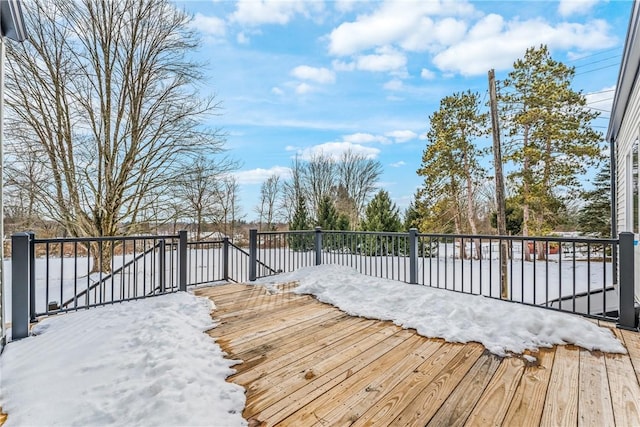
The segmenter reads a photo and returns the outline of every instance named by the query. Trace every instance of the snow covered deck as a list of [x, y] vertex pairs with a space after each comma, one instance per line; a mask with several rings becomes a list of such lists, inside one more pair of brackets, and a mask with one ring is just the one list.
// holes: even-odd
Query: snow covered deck
[[294, 285], [281, 285], [282, 293], [274, 293], [262, 286], [233, 284], [198, 289], [195, 294], [211, 298], [217, 307], [211, 316], [220, 324], [209, 332], [227, 353], [229, 358], [244, 361], [234, 367], [238, 372], [227, 380], [245, 387], [247, 400], [243, 416], [253, 425], [613, 425], [621, 426], [640, 425], [640, 334], [613, 329], [618, 338], [626, 344], [629, 354], [605, 354], [571, 346], [559, 346], [539, 351], [533, 364], [525, 357], [499, 358], [477, 343], [461, 344], [448, 343], [440, 339], [427, 339], [391, 323], [349, 316], [331, 305], [321, 303], [310, 296], [288, 292]]

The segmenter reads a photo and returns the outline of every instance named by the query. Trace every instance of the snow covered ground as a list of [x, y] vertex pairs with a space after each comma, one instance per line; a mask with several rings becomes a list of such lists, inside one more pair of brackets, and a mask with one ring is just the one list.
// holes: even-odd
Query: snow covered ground
[[225, 378], [233, 373], [231, 366], [235, 363], [224, 359], [221, 349], [204, 331], [213, 326], [210, 314], [212, 306], [209, 300], [181, 292], [172, 294], [81, 311], [45, 319], [33, 329], [33, 336], [8, 344], [0, 358], [0, 407], [9, 415], [5, 426], [103, 426], [107, 425], [130, 426], [150, 426], [209, 425], [240, 426], [247, 424], [241, 415], [245, 404], [244, 390], [239, 386], [226, 382]]
[[608, 329], [602, 328], [579, 316], [510, 303], [476, 295], [469, 295], [418, 285], [414, 285], [362, 275], [352, 268], [334, 265], [322, 265], [302, 268], [294, 272], [261, 279], [257, 282], [263, 284], [299, 281], [295, 293], [315, 295], [320, 301], [331, 304], [352, 315], [391, 321], [403, 327], [416, 329], [419, 334], [428, 337], [439, 337], [451, 342], [479, 342], [496, 355], [520, 354], [526, 350], [536, 351], [539, 347], [549, 347], [555, 344], [574, 344], [587, 349], [619, 353], [626, 353], [625, 348]]

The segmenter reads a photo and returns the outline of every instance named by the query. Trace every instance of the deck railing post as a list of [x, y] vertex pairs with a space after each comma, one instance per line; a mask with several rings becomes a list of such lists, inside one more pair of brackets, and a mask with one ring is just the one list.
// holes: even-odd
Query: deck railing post
[[249, 232], [249, 280], [254, 282], [257, 278], [257, 229], [250, 229]]
[[187, 287], [187, 230], [179, 230], [178, 255], [178, 282], [180, 291], [186, 291]]
[[35, 233], [32, 231], [26, 233], [29, 234], [29, 291], [30, 293], [29, 304], [30, 322], [37, 322], [36, 315], [36, 305], [35, 282]]
[[617, 327], [624, 329], [636, 330], [637, 326], [637, 322], [634, 304], [634, 234], [630, 232], [622, 232], [619, 236], [619, 304], [619, 317]]
[[322, 228], [318, 226], [319, 227], [315, 227], [315, 237], [314, 241], [315, 251], [315, 265], [321, 265], [322, 263]]
[[30, 234], [21, 232], [12, 235], [12, 249], [11, 253], [12, 283], [12, 340], [24, 338], [29, 335], [30, 303], [30, 277]]
[[166, 291], [166, 246], [165, 239], [161, 239], [159, 242], [159, 250], [158, 248], [159, 256], [159, 281], [160, 293], [164, 294]]
[[228, 282], [229, 278], [229, 239], [226, 235], [223, 239], [223, 250], [222, 254], [223, 272], [223, 280]]
[[411, 228], [409, 231], [409, 270], [409, 284], [417, 284], [418, 270], [418, 240], [417, 236], [418, 230], [415, 228]]

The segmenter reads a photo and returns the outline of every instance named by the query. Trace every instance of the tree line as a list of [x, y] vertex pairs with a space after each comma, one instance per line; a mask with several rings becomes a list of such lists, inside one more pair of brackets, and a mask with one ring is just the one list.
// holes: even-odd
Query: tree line
[[349, 150], [337, 157], [321, 153], [317, 153], [305, 159], [296, 156], [291, 166], [291, 176], [285, 179], [273, 174], [265, 180], [261, 186], [259, 202], [255, 209], [258, 216], [259, 227], [263, 230], [272, 231], [276, 229], [278, 224], [286, 223], [291, 230], [307, 230], [317, 226], [331, 230], [401, 231], [402, 227], [399, 210], [385, 190], [378, 190], [377, 184], [383, 168], [380, 162], [365, 155]]

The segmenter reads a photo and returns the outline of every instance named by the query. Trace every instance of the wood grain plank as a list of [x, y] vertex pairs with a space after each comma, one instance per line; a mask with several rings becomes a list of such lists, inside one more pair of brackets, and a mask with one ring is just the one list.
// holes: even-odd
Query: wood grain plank
[[358, 331], [364, 328], [370, 323], [363, 319], [359, 318], [354, 318], [347, 315], [343, 315], [323, 321], [310, 322], [303, 335], [298, 329], [281, 337], [273, 336], [269, 336], [259, 342], [251, 342], [241, 346], [234, 346], [234, 348], [224, 349], [235, 358], [247, 361], [255, 357], [268, 355], [272, 356], [293, 351], [303, 351], [303, 347], [328, 337], [338, 338]]
[[526, 366], [517, 389], [515, 393], [503, 422], [504, 426], [539, 426], [544, 406], [544, 402], [554, 362], [555, 354], [555, 348], [548, 349], [543, 347], [537, 354], [537, 360], [535, 364], [531, 364]]
[[239, 292], [247, 292], [251, 290], [251, 286], [244, 284], [224, 284], [226, 285], [211, 286], [198, 288], [194, 289], [193, 293], [197, 296], [209, 297], [214, 296], [219, 296]]
[[406, 383], [409, 376], [427, 359], [431, 357], [443, 344], [439, 341], [422, 338], [420, 346], [409, 352], [404, 354], [401, 359], [386, 368], [382, 367], [381, 374], [369, 376], [365, 381], [351, 388], [356, 392], [341, 394], [338, 399], [332, 400], [332, 407], [323, 408], [323, 414], [316, 412], [322, 419], [333, 425], [346, 425], [352, 423], [379, 401], [384, 399], [397, 385]]
[[405, 354], [409, 353], [420, 347], [424, 342], [422, 337], [413, 334], [407, 339], [394, 348], [353, 374], [312, 401], [282, 421], [282, 425], [297, 426], [310, 425], [317, 422], [328, 426], [332, 423], [324, 418], [327, 409], [338, 406], [349, 396], [354, 394], [367, 387], [370, 379], [389, 371], [392, 367], [398, 364]]
[[[605, 354], [605, 360], [612, 399], [612, 403], [616, 425], [621, 426], [640, 426], [640, 387], [630, 358], [628, 354]], [[618, 329], [614, 329], [613, 331], [619, 339], [624, 339], [623, 333]]]
[[361, 356], [386, 339], [397, 333], [400, 330], [385, 323], [369, 321], [373, 324], [366, 329], [367, 334], [361, 333], [354, 336], [350, 340], [345, 339], [328, 346], [325, 350], [300, 359], [295, 362], [248, 383], [245, 387], [248, 395], [245, 412], [250, 416], [252, 416], [311, 383], [315, 387], [319, 387], [332, 380], [345, 370], [352, 369], [351, 361]]
[[242, 326], [238, 325], [231, 325], [228, 327], [222, 325], [211, 330], [210, 335], [217, 333], [224, 336], [226, 341], [237, 341], [238, 343], [253, 340], [268, 333], [267, 331], [274, 332], [289, 327], [293, 326], [307, 320], [318, 317], [330, 318], [340, 315], [340, 311], [334, 310], [329, 311], [321, 307], [313, 307], [302, 307], [298, 309], [292, 309], [290, 313], [283, 311], [273, 316], [267, 316], [260, 322], [242, 323]]
[[579, 375], [579, 381], [578, 426], [582, 427], [591, 426], [595, 427], [615, 425], [613, 410], [604, 355], [599, 352], [590, 352], [581, 348], [580, 352]]
[[517, 389], [525, 369], [526, 362], [522, 358], [510, 357], [503, 359], [499, 367], [491, 380], [485, 389], [477, 404], [466, 421], [466, 425], [473, 426], [501, 426]]
[[387, 425], [391, 423], [407, 405], [415, 399], [422, 391], [446, 366], [459, 352], [463, 350], [464, 345], [443, 342], [436, 352], [434, 353], [408, 376], [405, 381], [397, 385], [382, 399], [366, 411], [353, 423], [353, 427], [362, 426]]
[[306, 385], [293, 393], [289, 394], [283, 399], [270, 406], [256, 415], [256, 418], [267, 422], [271, 425], [277, 423], [334, 387], [370, 364], [383, 355], [395, 348], [400, 344], [415, 335], [411, 332], [406, 330], [400, 330], [391, 336], [356, 356], [349, 359], [344, 359], [344, 363], [339, 367], [320, 377], [313, 379]]
[[579, 366], [580, 351], [577, 347], [565, 345], [556, 347], [556, 354], [550, 379], [541, 421], [541, 425], [550, 426], [568, 426], [577, 424], [578, 404], [578, 392]]
[[624, 340], [625, 345], [629, 354], [636, 375], [637, 380], [640, 384], [640, 333], [626, 330], [619, 330], [621, 335]]
[[439, 409], [448, 397], [483, 353], [485, 349], [481, 344], [471, 343], [466, 345], [422, 391], [419, 395], [406, 406], [390, 424], [399, 426], [414, 425], [425, 425]]
[[502, 362], [502, 359], [485, 350], [462, 380], [449, 396], [426, 426], [435, 427], [446, 425], [452, 427], [464, 425], [468, 417], [476, 405], [482, 394]]
[[[233, 381], [237, 381], [241, 383], [248, 383], [256, 380], [264, 376], [273, 375], [281, 369], [295, 363], [300, 359], [303, 363], [317, 352], [331, 346], [335, 343], [345, 340], [350, 343], [353, 339], [358, 340], [357, 336], [354, 338], [350, 337], [356, 332], [363, 329], [356, 323], [350, 328], [343, 328], [343, 330], [309, 343], [302, 347], [295, 348], [290, 346], [288, 351], [276, 351], [269, 353], [265, 353], [255, 358], [249, 359], [244, 359], [241, 365], [236, 366], [237, 373], [230, 377]], [[377, 327], [373, 326], [373, 331], [377, 330]]]

